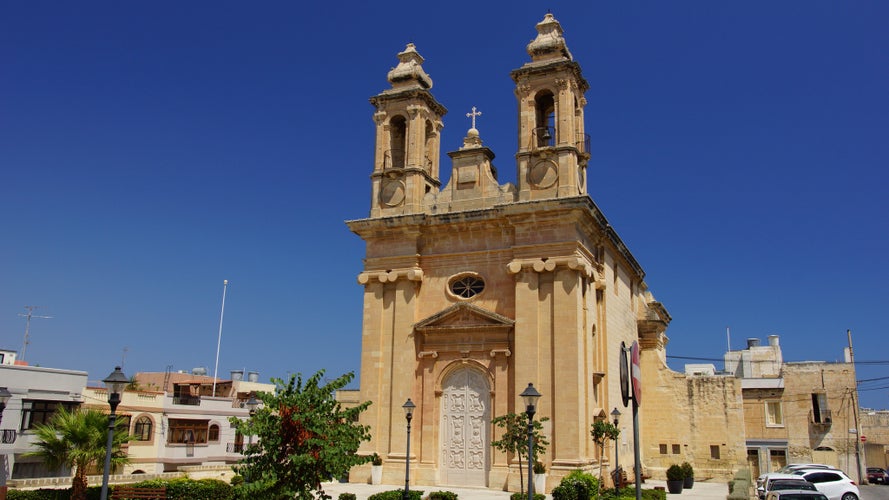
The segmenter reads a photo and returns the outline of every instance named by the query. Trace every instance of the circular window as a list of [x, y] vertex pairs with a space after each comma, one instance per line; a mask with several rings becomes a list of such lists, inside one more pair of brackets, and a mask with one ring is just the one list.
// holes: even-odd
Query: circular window
[[479, 294], [484, 290], [485, 284], [483, 279], [476, 275], [462, 275], [453, 279], [450, 283], [450, 292], [457, 297], [466, 299], [474, 297]]

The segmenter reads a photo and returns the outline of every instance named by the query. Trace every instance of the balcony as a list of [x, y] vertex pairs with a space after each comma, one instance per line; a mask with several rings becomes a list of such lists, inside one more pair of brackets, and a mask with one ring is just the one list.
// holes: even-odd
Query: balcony
[[227, 443], [226, 450], [227, 453], [242, 453], [244, 449], [245, 445], [242, 443]]
[[831, 410], [813, 410], [815, 409], [809, 411], [809, 422], [816, 426], [830, 427], [832, 424], [832, 415]]
[[0, 432], [0, 441], [3, 444], [10, 444], [15, 443], [17, 435], [16, 429], [5, 429]]
[[184, 405], [199, 406], [201, 403], [201, 398], [196, 396], [173, 396], [173, 404], [180, 405]]

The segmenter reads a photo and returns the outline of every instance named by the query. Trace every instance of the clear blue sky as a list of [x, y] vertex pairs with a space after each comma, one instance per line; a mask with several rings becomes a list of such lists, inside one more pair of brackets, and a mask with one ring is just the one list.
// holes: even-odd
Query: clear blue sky
[[[368, 216], [374, 128], [369, 97], [387, 88], [386, 74], [407, 42], [415, 42], [435, 83], [432, 94], [447, 107], [442, 152], [457, 150], [470, 123], [464, 114], [477, 105], [482, 139], [495, 152], [501, 183], [515, 180], [516, 104], [509, 72], [529, 60], [525, 48], [548, 7], [563, 25], [569, 46], [590, 84], [585, 122], [592, 139], [589, 192], [647, 272], [647, 284], [673, 315], [668, 355], [721, 359], [730, 327], [733, 348], [743, 348], [745, 338], [779, 334], [787, 360], [839, 360], [851, 328], [858, 360], [885, 362], [858, 366], [860, 380], [889, 376], [886, 317], [889, 312], [889, 201], [889, 1], [508, 2], [456, 2], [3, 2], [0, 18], [0, 346], [21, 350], [26, 305], [44, 306], [34, 312], [54, 318], [33, 320], [26, 360], [37, 365], [87, 370], [92, 381], [108, 375], [127, 347], [125, 373], [206, 366], [213, 371], [223, 279], [229, 279], [219, 370], [258, 370], [263, 378], [326, 368], [331, 376], [359, 369], [362, 290], [356, 281], [365, 249], [342, 221]], [[866, 406], [889, 407], [888, 379], [862, 384], [861, 399]]]

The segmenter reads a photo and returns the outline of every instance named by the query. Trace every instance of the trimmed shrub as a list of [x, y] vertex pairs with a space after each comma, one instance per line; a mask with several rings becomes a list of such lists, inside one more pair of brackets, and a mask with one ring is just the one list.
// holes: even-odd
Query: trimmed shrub
[[552, 490], [552, 495], [554, 500], [588, 500], [596, 495], [598, 488], [598, 479], [591, 474], [578, 470], [574, 470], [562, 479], [559, 485]]
[[678, 464], [670, 465], [666, 471], [666, 477], [668, 481], [682, 481], [685, 476], [683, 470]]
[[356, 495], [352, 493], [342, 493], [337, 497], [338, 499], [339, 500], [356, 500]]
[[236, 487], [245, 483], [245, 480], [243, 476], [239, 475], [235, 475], [231, 478], [230, 483], [232, 487]]
[[693, 478], [694, 476], [694, 472], [693, 468], [689, 462], [683, 462], [680, 466], [681, 469], [683, 473], [683, 478]]
[[[66, 488], [62, 489], [49, 489], [27, 490], [21, 490], [9, 489], [7, 492], [7, 500], [69, 500], [71, 495], [71, 488]], [[91, 486], [87, 488], [86, 495], [87, 500], [99, 500], [101, 495], [101, 486]]]
[[448, 491], [438, 491], [430, 494], [427, 500], [457, 500], [458, 496], [456, 493]]
[[[513, 493], [510, 497], [511, 500], [527, 500], [527, 493]], [[535, 493], [533, 498], [536, 500], [546, 500], [546, 495], [537, 493]]]
[[[404, 491], [403, 489], [398, 489], [374, 494], [368, 497], [368, 500], [402, 500]], [[413, 490], [409, 490], [409, 500], [422, 500], [423, 491]]]

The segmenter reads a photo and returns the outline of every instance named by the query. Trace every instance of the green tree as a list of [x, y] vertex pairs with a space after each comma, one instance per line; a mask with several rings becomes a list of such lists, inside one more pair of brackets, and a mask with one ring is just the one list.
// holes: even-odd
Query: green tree
[[[600, 479], [603, 478], [603, 470], [604, 466], [603, 459], [605, 445], [610, 440], [616, 440], [620, 433], [620, 429], [610, 422], [603, 420], [596, 420], [591, 427], [591, 435], [598, 448], [599, 454], [600, 471], [599, 475]], [[602, 481], [600, 480], [597, 489], [597, 497], [601, 492], [601, 487]]]
[[[494, 448], [506, 453], [516, 455], [519, 461], [520, 481], [520, 490], [524, 494], [522, 456], [528, 454], [528, 413], [510, 413], [492, 419], [492, 424], [504, 430], [499, 440], [495, 440], [491, 443]], [[533, 421], [532, 428], [532, 434], [534, 441], [533, 457], [529, 459], [533, 463], [537, 461], [537, 457], [546, 453], [546, 446], [550, 444], [542, 433], [542, 422], [549, 421], [547, 416]]]
[[[75, 474], [72, 480], [71, 500], [86, 500], [87, 474], [93, 469], [100, 469], [104, 467], [109, 419], [108, 415], [93, 409], [71, 411], [61, 408], [50, 420], [47, 424], [37, 424], [34, 429], [36, 450], [25, 454], [41, 458], [48, 468], [55, 470], [65, 467], [74, 469]], [[117, 419], [112, 444], [112, 467], [122, 465], [130, 461], [120, 447], [129, 440], [126, 423], [123, 419]]]
[[353, 408], [344, 408], [335, 399], [335, 391], [346, 386], [355, 376], [352, 372], [322, 384], [324, 369], [304, 381], [301, 374], [293, 375], [287, 383], [280, 379], [271, 379], [276, 386], [275, 393], [260, 392], [255, 396], [263, 403], [248, 420], [234, 418], [229, 419], [241, 434], [259, 438], [247, 446], [236, 470], [248, 480], [244, 487], [248, 495], [268, 499], [301, 499], [330, 498], [321, 487], [321, 483], [344, 475], [353, 466], [369, 462], [373, 457], [355, 455], [361, 443], [370, 439], [369, 427], [357, 423], [359, 414], [367, 409], [371, 402], [365, 402]]

